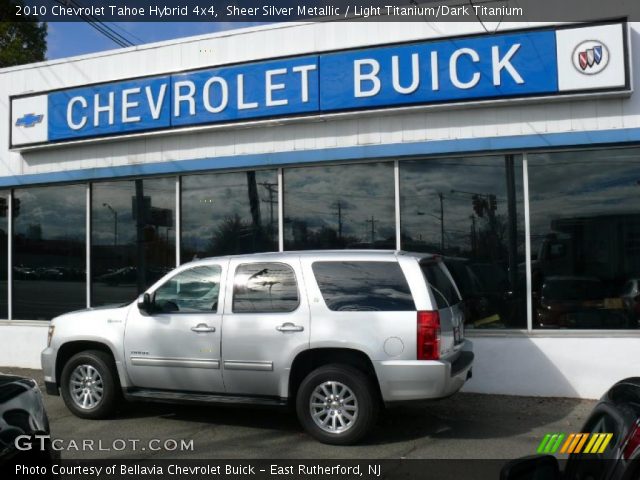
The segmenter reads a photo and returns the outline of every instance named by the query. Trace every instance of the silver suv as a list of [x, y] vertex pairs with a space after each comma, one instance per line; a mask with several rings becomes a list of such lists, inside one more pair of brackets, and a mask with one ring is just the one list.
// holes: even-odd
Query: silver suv
[[347, 250], [270, 253], [210, 258], [185, 264], [165, 276], [129, 306], [90, 309], [55, 317], [50, 326], [48, 347], [42, 352], [42, 364], [48, 393], [62, 396], [69, 410], [81, 418], [105, 418], [113, 412], [119, 399], [207, 404], [222, 403], [264, 405], [295, 404], [299, 421], [312, 436], [325, 443], [348, 444], [358, 441], [371, 429], [380, 407], [395, 402], [446, 397], [458, 391], [470, 376], [473, 359], [471, 342], [464, 339], [460, 294], [439, 256], [391, 251], [351, 251]]

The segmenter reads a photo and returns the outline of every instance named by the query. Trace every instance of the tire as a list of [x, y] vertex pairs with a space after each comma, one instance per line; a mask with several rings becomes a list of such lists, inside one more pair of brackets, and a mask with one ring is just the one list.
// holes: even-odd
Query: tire
[[296, 410], [299, 421], [307, 432], [322, 443], [337, 445], [346, 445], [355, 444], [365, 436], [375, 424], [379, 407], [376, 391], [372, 383], [362, 371], [347, 365], [331, 364], [319, 368], [313, 371], [302, 381], [296, 396]]
[[[61, 394], [68, 409], [75, 415], [81, 418], [92, 419], [99, 419], [108, 418], [115, 410], [120, 397], [120, 387], [112, 357], [103, 351], [91, 350], [81, 352], [73, 356], [64, 366], [61, 376]], [[86, 379], [90, 384], [84, 384]]]

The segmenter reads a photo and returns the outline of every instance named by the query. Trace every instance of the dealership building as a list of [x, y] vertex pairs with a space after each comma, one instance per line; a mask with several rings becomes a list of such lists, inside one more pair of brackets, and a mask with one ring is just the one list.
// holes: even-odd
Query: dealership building
[[615, 20], [584, 24], [502, 24], [497, 33], [486, 33], [478, 23], [321, 22], [277, 24], [200, 36], [0, 70], [0, 336], [0, 366], [37, 368], [51, 318], [72, 310], [131, 301], [172, 268], [197, 258], [240, 253], [316, 249], [398, 249], [442, 254], [466, 302], [466, 333], [476, 352], [474, 375], [464, 388], [473, 392], [597, 398], [616, 380], [640, 374], [640, 99], [640, 54], [640, 24]]

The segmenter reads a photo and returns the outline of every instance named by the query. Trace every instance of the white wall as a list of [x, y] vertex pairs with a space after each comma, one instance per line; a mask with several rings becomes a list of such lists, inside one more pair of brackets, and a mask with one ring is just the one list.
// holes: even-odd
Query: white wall
[[[607, 338], [563, 332], [549, 336], [508, 334], [471, 336], [476, 356], [473, 369], [473, 377], [464, 387], [465, 392], [527, 396], [550, 396], [597, 399], [616, 381], [633, 376], [640, 376], [640, 337], [615, 337]], [[4, 367], [40, 368], [40, 352], [46, 347], [47, 323], [37, 326], [17, 323], [0, 326], [0, 336], [2, 343], [0, 350], [0, 373]]]
[[46, 348], [48, 326], [48, 322], [43, 322], [39, 325], [34, 325], [27, 322], [13, 322], [12, 324], [4, 325], [0, 325], [0, 374], [2, 371], [2, 367], [16, 367], [40, 369], [40, 352]]
[[607, 338], [606, 335], [573, 333], [564, 331], [550, 336], [535, 335], [504, 335], [472, 337], [476, 357], [473, 369], [473, 377], [463, 389], [469, 392], [518, 395], [572, 397], [599, 399], [616, 381], [633, 376], [640, 377], [640, 336], [627, 337], [621, 336]]

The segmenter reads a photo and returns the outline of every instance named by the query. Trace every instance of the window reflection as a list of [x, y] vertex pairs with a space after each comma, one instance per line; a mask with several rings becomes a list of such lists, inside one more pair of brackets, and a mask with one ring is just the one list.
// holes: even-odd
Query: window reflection
[[174, 276], [156, 290], [153, 298], [155, 306], [162, 313], [216, 313], [218, 309], [218, 300], [220, 288], [221, 267], [216, 265], [207, 265], [192, 268], [184, 271]]
[[255, 263], [251, 264], [242, 264], [237, 267], [235, 274], [232, 307], [234, 313], [282, 313], [295, 311], [299, 304], [299, 300], [296, 277], [291, 267], [285, 264], [277, 263]]
[[622, 149], [618, 150], [567, 152], [548, 154], [531, 154], [529, 161], [532, 263], [533, 318], [535, 328], [637, 328], [639, 317], [637, 282], [640, 277], [640, 211], [635, 200], [640, 198], [640, 149]]
[[278, 186], [276, 170], [218, 174], [196, 175], [183, 177], [181, 186], [182, 196], [182, 226], [181, 257], [183, 263], [198, 258], [221, 255], [273, 251], [278, 249]]
[[92, 185], [92, 247], [92, 304], [97, 305], [132, 301], [140, 293], [175, 266], [175, 178], [161, 178], [118, 182], [98, 183]]
[[7, 282], [8, 272], [8, 204], [9, 201], [7, 192], [0, 191], [0, 319], [4, 319], [8, 318], [8, 286]]
[[15, 190], [13, 204], [14, 239], [13, 288], [14, 296], [13, 317], [17, 319], [38, 319], [47, 320], [63, 313], [86, 307], [86, 275], [85, 271], [86, 251], [85, 243], [86, 189], [85, 185], [66, 185]]
[[380, 262], [358, 261], [356, 262], [314, 262], [312, 266], [313, 271], [327, 308], [334, 311], [406, 311], [417, 310], [405, 277], [397, 262]]
[[293, 168], [284, 170], [284, 231], [285, 249], [368, 248], [395, 248], [395, 222], [393, 162], [367, 164]]
[[467, 326], [479, 328], [526, 328], [526, 315], [522, 173], [521, 157], [501, 156], [406, 161], [400, 162], [401, 228], [403, 250], [427, 252], [444, 255], [446, 264], [463, 297]]

